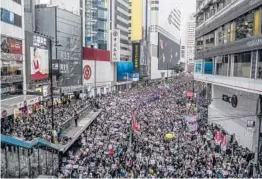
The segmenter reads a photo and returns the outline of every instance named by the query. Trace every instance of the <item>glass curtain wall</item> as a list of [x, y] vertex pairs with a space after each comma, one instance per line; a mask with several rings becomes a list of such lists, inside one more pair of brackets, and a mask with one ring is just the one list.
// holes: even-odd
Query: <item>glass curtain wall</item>
[[228, 69], [229, 59], [228, 55], [224, 55], [226, 56], [219, 56], [215, 57], [216, 69], [216, 75], [218, 75], [227, 76], [228, 72], [227, 74]]
[[234, 76], [239, 77], [241, 77], [250, 78], [251, 66], [251, 52], [245, 52], [247, 53], [243, 53], [235, 54], [234, 57]]
[[262, 50], [259, 50], [258, 52], [258, 56], [257, 71], [257, 77], [258, 79], [262, 79]]

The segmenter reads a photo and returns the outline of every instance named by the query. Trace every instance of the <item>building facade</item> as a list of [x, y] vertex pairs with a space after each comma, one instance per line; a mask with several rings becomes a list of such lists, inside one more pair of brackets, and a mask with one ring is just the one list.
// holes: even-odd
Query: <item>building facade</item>
[[[195, 23], [195, 18], [193, 13], [189, 18], [186, 25], [186, 46], [185, 51], [186, 51], [185, 55], [186, 63], [186, 70], [190, 69], [191, 66], [193, 66], [194, 62], [195, 48], [195, 28], [196, 24]], [[188, 70], [190, 71], [192, 70]]]
[[25, 73], [24, 66], [25, 65], [24, 60], [25, 60], [24, 55], [24, 10], [23, 6], [24, 2], [23, 0], [12, 0], [8, 1], [4, 0], [5, 1], [1, 1], [0, 7], [1, 13], [1, 22], [0, 20], [1, 28], [1, 71], [1, 99], [7, 98], [16, 95], [23, 94], [24, 89], [23, 84], [24, 80], [23, 75]]
[[46, 7], [38, 6], [36, 9], [36, 16], [35, 14], [36, 22], [36, 32], [41, 35], [42, 34], [50, 36], [52, 39], [52, 64], [53, 76], [57, 81], [57, 86], [68, 91], [67, 88], [71, 88], [73, 86], [81, 88], [82, 82], [82, 25], [80, 16], [66, 10], [55, 7]]
[[[256, 149], [258, 136], [262, 134], [259, 130], [260, 119], [257, 116], [260, 107], [259, 102], [259, 97], [262, 93], [262, 30], [261, 26], [262, 22], [261, 13], [262, 1], [250, 0], [243, 0], [203, 1], [197, 1], [196, 24], [196, 46], [194, 74], [195, 80], [204, 82], [211, 85], [212, 101], [209, 107], [209, 121], [220, 125], [231, 134], [234, 133], [240, 145], [247, 147], [254, 151]], [[250, 126], [250, 124], [255, 124], [255, 126]]]
[[143, 15], [143, 1], [129, 0], [129, 11], [130, 15], [129, 28], [129, 40], [134, 41], [138, 41], [142, 40], [142, 33]]
[[[180, 34], [181, 14], [178, 2], [171, 0], [163, 1], [155, 0], [150, 2], [150, 15], [149, 19], [150, 23], [150, 54], [150, 71], [151, 79], [155, 79], [162, 78], [170, 76], [172, 71], [171, 69], [174, 65], [178, 63], [180, 59]], [[171, 51], [171, 55], [169, 54]]]
[[110, 0], [110, 23], [111, 21], [110, 28], [111, 30], [115, 29], [119, 29], [120, 31], [120, 60], [131, 60], [131, 55], [130, 44], [131, 46], [129, 39], [128, 40], [129, 34], [129, 20], [130, 16], [129, 11], [129, 0]]
[[81, 4], [83, 8], [84, 19], [84, 28], [85, 34], [84, 33], [85, 41], [84, 46], [89, 46], [93, 45], [97, 48], [100, 49], [107, 50], [108, 32], [108, 22], [107, 1], [105, 0], [80, 0]]

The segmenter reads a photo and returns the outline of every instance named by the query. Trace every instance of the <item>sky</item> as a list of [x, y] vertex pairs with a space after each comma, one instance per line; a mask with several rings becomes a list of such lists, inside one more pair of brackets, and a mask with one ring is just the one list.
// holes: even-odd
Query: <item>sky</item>
[[181, 23], [181, 29], [180, 34], [181, 40], [181, 44], [182, 46], [184, 42], [185, 44], [186, 28], [186, 24], [188, 19], [192, 13], [195, 13], [196, 9], [196, 0], [181, 0], [181, 12], [182, 16]]

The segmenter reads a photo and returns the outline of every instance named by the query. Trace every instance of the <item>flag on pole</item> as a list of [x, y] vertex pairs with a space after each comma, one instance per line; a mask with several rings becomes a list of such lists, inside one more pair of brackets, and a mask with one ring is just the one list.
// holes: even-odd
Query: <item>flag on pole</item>
[[135, 114], [135, 111], [133, 111], [132, 116], [132, 129], [134, 130], [138, 130], [138, 126]]

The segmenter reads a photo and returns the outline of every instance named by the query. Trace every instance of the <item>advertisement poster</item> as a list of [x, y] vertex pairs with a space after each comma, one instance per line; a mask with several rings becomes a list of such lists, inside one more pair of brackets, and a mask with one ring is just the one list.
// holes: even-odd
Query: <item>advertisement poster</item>
[[22, 54], [22, 40], [20, 40], [13, 38], [2, 36], [1, 37], [1, 52], [15, 54]]
[[165, 70], [170, 69], [177, 64], [180, 58], [180, 44], [177, 43], [168, 38], [162, 34], [160, 33], [158, 33], [158, 70]]
[[112, 62], [119, 62], [120, 60], [120, 29], [114, 29], [112, 32], [112, 45], [111, 49], [112, 55], [111, 59], [112, 57]]
[[119, 61], [121, 62], [117, 62], [117, 81], [128, 81], [132, 79], [133, 69], [133, 63], [129, 61]]
[[43, 49], [35, 47], [30, 47], [31, 66], [31, 80], [35, 80], [44, 79], [48, 78], [49, 69], [49, 65], [48, 50]]
[[138, 42], [133, 42], [132, 45], [132, 61], [134, 66], [133, 68], [134, 72], [139, 73], [140, 69], [140, 49], [141, 51], [140, 47], [140, 43]]

